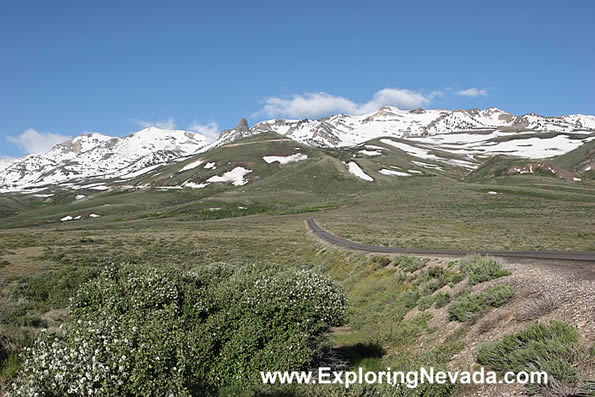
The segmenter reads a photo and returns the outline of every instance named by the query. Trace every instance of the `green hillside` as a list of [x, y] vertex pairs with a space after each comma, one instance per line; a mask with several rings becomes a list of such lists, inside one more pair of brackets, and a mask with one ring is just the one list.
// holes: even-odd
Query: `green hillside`
[[595, 179], [594, 162], [595, 164], [595, 140], [586, 143], [579, 147], [563, 155], [557, 157], [552, 160], [552, 163], [557, 166], [568, 170], [578, 172], [586, 178]]

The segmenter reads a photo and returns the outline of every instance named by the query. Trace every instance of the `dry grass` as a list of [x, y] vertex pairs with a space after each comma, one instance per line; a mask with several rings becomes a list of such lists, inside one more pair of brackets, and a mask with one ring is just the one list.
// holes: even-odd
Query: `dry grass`
[[537, 298], [526, 303], [526, 304], [516, 315], [516, 321], [527, 322], [532, 321], [540, 318], [552, 312], [558, 307], [559, 303], [559, 298], [553, 295], [546, 292], [541, 295]]

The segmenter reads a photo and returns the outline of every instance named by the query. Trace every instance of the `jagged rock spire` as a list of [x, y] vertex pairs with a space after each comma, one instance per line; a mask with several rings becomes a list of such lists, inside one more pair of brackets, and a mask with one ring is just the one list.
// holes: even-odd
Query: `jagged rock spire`
[[241, 132], [246, 132], [250, 130], [249, 124], [245, 118], [241, 118], [238, 124], [235, 128], [236, 131]]

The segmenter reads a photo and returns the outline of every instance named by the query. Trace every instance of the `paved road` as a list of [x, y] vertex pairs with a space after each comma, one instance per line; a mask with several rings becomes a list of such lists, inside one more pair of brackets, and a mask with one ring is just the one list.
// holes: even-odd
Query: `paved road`
[[409, 254], [432, 255], [461, 256], [472, 254], [488, 255], [493, 256], [509, 258], [520, 258], [550, 260], [590, 262], [595, 262], [595, 251], [474, 251], [452, 250], [431, 250], [400, 248], [384, 247], [354, 242], [334, 235], [321, 227], [312, 217], [306, 220], [309, 228], [317, 237], [333, 245], [344, 248], [367, 252], [382, 253], [398, 253]]

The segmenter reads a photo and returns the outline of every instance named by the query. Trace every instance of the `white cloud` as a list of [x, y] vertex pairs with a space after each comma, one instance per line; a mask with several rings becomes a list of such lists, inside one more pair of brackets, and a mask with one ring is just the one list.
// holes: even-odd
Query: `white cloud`
[[487, 89], [480, 89], [473, 87], [468, 89], [464, 90], [457, 91], [456, 94], [458, 95], [472, 97], [482, 96], [486, 96], [489, 94], [488, 93]]
[[187, 128], [191, 131], [196, 132], [207, 137], [211, 138], [215, 140], [219, 137], [219, 125], [215, 122], [210, 122], [206, 124], [199, 124], [198, 122], [194, 122]]
[[72, 139], [71, 137], [49, 132], [45, 132], [41, 133], [33, 129], [28, 129], [20, 135], [15, 137], [13, 136], [8, 136], [7, 141], [17, 145], [28, 154], [34, 154], [45, 153], [55, 145], [66, 141]]
[[155, 127], [163, 129], [171, 130], [175, 129], [175, 122], [173, 118], [169, 116], [168, 120], [162, 121], [157, 121], [153, 122], [140, 120], [134, 120], [134, 122], [144, 128], [153, 127]]
[[304, 117], [312, 118], [321, 115], [335, 113], [357, 113], [357, 105], [348, 99], [321, 92], [322, 93], [309, 93], [302, 95], [295, 95], [290, 99], [284, 99], [276, 97], [270, 97], [266, 99], [264, 107], [261, 112], [271, 117], [278, 116], [286, 116], [299, 118]]
[[405, 109], [410, 109], [418, 107], [427, 106], [434, 97], [441, 95], [441, 92], [434, 92], [428, 95], [404, 89], [386, 88], [376, 92], [371, 100], [365, 103], [359, 104], [341, 96], [335, 96], [324, 92], [316, 93], [307, 93], [300, 95], [295, 95], [289, 99], [285, 99], [277, 97], [270, 97], [265, 100], [265, 107], [256, 115], [263, 114], [273, 117], [280, 116], [300, 118], [313, 118], [336, 113], [359, 114], [370, 112], [379, 109], [380, 107], [390, 105]]

